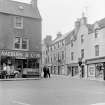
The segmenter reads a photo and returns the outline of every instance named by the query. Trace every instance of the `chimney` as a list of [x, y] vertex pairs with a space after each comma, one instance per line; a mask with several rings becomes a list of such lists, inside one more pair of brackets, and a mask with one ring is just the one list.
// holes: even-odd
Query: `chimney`
[[60, 38], [62, 36], [61, 32], [58, 32], [57, 34], [57, 38]]
[[85, 24], [87, 24], [87, 17], [85, 17], [85, 13], [84, 12], [82, 13], [81, 24], [87, 25]]
[[80, 26], [80, 19], [77, 19], [76, 23], [75, 21], [75, 27], [77, 30]]
[[37, 7], [37, 0], [31, 0], [31, 4], [33, 8], [36, 7]]
[[52, 42], [52, 37], [49, 35], [48, 34], [44, 40], [44, 43], [48, 45]]

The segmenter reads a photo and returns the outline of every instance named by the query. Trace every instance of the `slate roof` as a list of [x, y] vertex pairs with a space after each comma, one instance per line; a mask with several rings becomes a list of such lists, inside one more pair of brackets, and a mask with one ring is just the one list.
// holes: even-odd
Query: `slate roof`
[[88, 33], [92, 33], [94, 30], [94, 24], [87, 24], [88, 32]]
[[22, 16], [34, 18], [41, 19], [41, 17], [38, 9], [37, 6], [33, 8], [31, 4], [24, 3], [10, 0], [0, 0], [0, 11], [1, 13], [5, 13], [9, 14]]
[[105, 18], [102, 19], [98, 21], [95, 22], [98, 23], [99, 27], [101, 28], [105, 27]]
[[62, 37], [56, 38], [52, 41], [52, 44], [54, 44], [59, 41], [65, 39], [65, 37], [69, 34], [65, 34], [61, 36]]
[[88, 33], [93, 33], [94, 31], [94, 25], [97, 24], [98, 24], [98, 25], [100, 29], [105, 27], [105, 18], [104, 18], [100, 20], [95, 22], [94, 24], [87, 24], [88, 29]]

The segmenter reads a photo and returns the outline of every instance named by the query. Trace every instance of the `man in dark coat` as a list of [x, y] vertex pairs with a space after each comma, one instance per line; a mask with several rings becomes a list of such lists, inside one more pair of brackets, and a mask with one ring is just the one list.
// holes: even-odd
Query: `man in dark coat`
[[43, 69], [44, 74], [44, 78], [48, 77], [47, 76], [47, 67], [45, 65]]
[[48, 66], [47, 68], [47, 74], [49, 77], [50, 79], [50, 72]]

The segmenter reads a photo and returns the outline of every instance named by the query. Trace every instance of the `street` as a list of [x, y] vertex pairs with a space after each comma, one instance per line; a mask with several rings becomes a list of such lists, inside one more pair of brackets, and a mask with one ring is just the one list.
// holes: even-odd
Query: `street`
[[62, 78], [47, 78], [49, 79], [34, 80], [16, 81], [0, 81], [0, 105], [94, 105], [97, 103], [105, 103], [105, 82], [98, 81], [82, 80], [78, 79]]

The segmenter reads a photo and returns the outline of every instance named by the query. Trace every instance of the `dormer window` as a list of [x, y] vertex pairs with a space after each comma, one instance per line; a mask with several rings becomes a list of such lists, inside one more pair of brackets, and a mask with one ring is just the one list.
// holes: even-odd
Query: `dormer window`
[[23, 17], [19, 16], [16, 16], [15, 19], [15, 28], [22, 29], [23, 29]]

